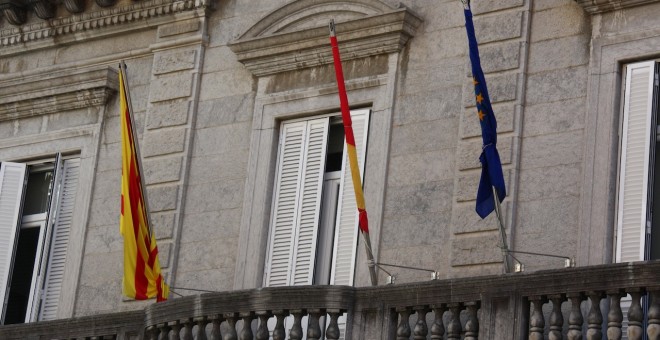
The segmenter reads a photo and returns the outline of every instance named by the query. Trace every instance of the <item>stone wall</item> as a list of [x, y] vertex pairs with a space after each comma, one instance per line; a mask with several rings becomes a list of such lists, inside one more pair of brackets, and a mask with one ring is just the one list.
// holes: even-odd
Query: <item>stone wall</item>
[[[126, 61], [151, 210], [166, 278], [174, 287], [219, 291], [260, 287], [269, 217], [279, 120], [338, 111], [333, 74], [325, 60], [311, 67], [298, 63], [293, 69], [261, 70], [234, 48], [246, 33], [272, 11], [292, 2], [281, 0], [176, 1], [121, 1], [110, 9], [102, 9], [88, 1], [88, 10], [81, 14], [57, 13], [65, 19], [52, 19], [52, 28], [30, 15], [21, 33], [0, 16], [0, 84], [15, 84], [29, 76], [116, 66], [120, 59]], [[657, 4], [592, 15], [573, 0], [473, 0], [476, 32], [499, 130], [499, 146], [509, 195], [503, 206], [509, 242], [512, 249], [578, 257], [578, 265], [609, 262], [613, 222], [611, 210], [615, 194], [618, 120], [614, 101], [603, 110], [599, 84], [610, 89], [608, 98], [615, 96], [620, 62], [659, 56], [651, 43], [632, 46], [643, 50], [609, 58], [593, 46], [616, 46], [642, 34], [653, 41], [658, 29], [653, 15], [660, 10]], [[440, 272], [442, 278], [495, 274], [502, 272], [499, 236], [494, 215], [481, 222], [473, 210], [479, 175], [480, 132], [473, 98], [462, 7], [457, 0], [406, 0], [402, 3], [421, 20], [415, 30], [402, 34], [407, 40], [385, 52], [363, 52], [351, 46], [347, 56], [350, 101], [374, 108], [365, 177], [366, 202], [373, 222], [372, 242], [379, 262], [425, 268]], [[80, 221], [80, 243], [74, 255], [80, 262], [75, 296], [65, 317], [141, 308], [143, 304], [121, 300], [122, 245], [118, 230], [120, 171], [118, 98], [110, 94], [106, 105], [0, 119], [0, 160], [25, 160], [54, 150], [20, 148], [42, 133], [93, 126], [95, 138], [67, 145], [68, 151], [84, 153], [89, 159], [82, 170], [88, 179], [89, 198]], [[563, 267], [563, 261], [519, 255], [528, 271]], [[431, 278], [425, 273], [397, 268], [397, 282], [425, 281]], [[359, 248], [357, 285], [368, 285], [363, 248]], [[397, 13], [394, 0], [378, 2]], [[178, 294], [189, 295], [195, 292], [173, 288]], [[656, 25], [652, 27], [634, 24], [635, 20]], [[607, 117], [606, 124], [589, 117]]]

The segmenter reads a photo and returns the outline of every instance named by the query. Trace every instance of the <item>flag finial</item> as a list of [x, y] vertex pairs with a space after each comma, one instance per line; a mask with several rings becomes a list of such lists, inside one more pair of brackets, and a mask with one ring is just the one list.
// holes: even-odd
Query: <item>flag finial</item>
[[329, 22], [329, 26], [330, 36], [332, 37], [336, 36], [335, 24], [334, 19], [331, 19], [330, 24]]
[[463, 4], [465, 10], [469, 10], [470, 8], [470, 1], [468, 0], [461, 0], [461, 1]]

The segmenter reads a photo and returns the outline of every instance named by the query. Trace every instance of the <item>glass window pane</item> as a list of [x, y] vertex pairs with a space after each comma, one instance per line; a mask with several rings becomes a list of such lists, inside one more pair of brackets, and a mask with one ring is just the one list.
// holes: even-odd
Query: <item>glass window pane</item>
[[50, 198], [51, 193], [50, 192], [51, 185], [53, 178], [53, 170], [30, 172], [27, 185], [23, 209], [23, 215], [37, 214], [46, 212]]

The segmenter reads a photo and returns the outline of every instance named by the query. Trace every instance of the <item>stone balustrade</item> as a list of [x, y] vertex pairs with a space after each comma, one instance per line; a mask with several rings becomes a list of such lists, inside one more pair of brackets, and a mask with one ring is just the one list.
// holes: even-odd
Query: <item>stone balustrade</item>
[[479, 339], [621, 339], [625, 333], [628, 339], [641, 339], [645, 332], [649, 339], [660, 339], [660, 261], [582, 267], [537, 272], [455, 279], [373, 287], [313, 286], [269, 288], [205, 294], [172, 299], [166, 303], [151, 304], [145, 310], [22, 325], [0, 326], [0, 339], [203, 339], [207, 340], [290, 339]]

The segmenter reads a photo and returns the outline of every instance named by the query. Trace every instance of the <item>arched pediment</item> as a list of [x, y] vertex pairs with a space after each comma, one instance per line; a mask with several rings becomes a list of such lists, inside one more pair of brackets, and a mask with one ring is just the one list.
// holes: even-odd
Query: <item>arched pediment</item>
[[268, 14], [244, 33], [229, 46], [237, 55], [238, 59], [256, 76], [263, 76], [298, 69], [328, 64], [332, 59], [329, 43], [328, 24], [332, 18], [336, 21], [337, 35], [341, 45], [343, 61], [399, 51], [415, 33], [416, 29], [422, 21], [420, 17], [403, 6], [394, 7], [380, 0], [354, 0], [350, 1], [332, 0], [298, 0], [287, 4]]
[[323, 26], [332, 19], [338, 22], [353, 20], [368, 16], [386, 13], [397, 9], [377, 0], [358, 0], [348, 1], [326, 0], [302, 0], [292, 2], [270, 13], [243, 34], [240, 39], [252, 38], [280, 33], [294, 32], [309, 28], [313, 28]]

